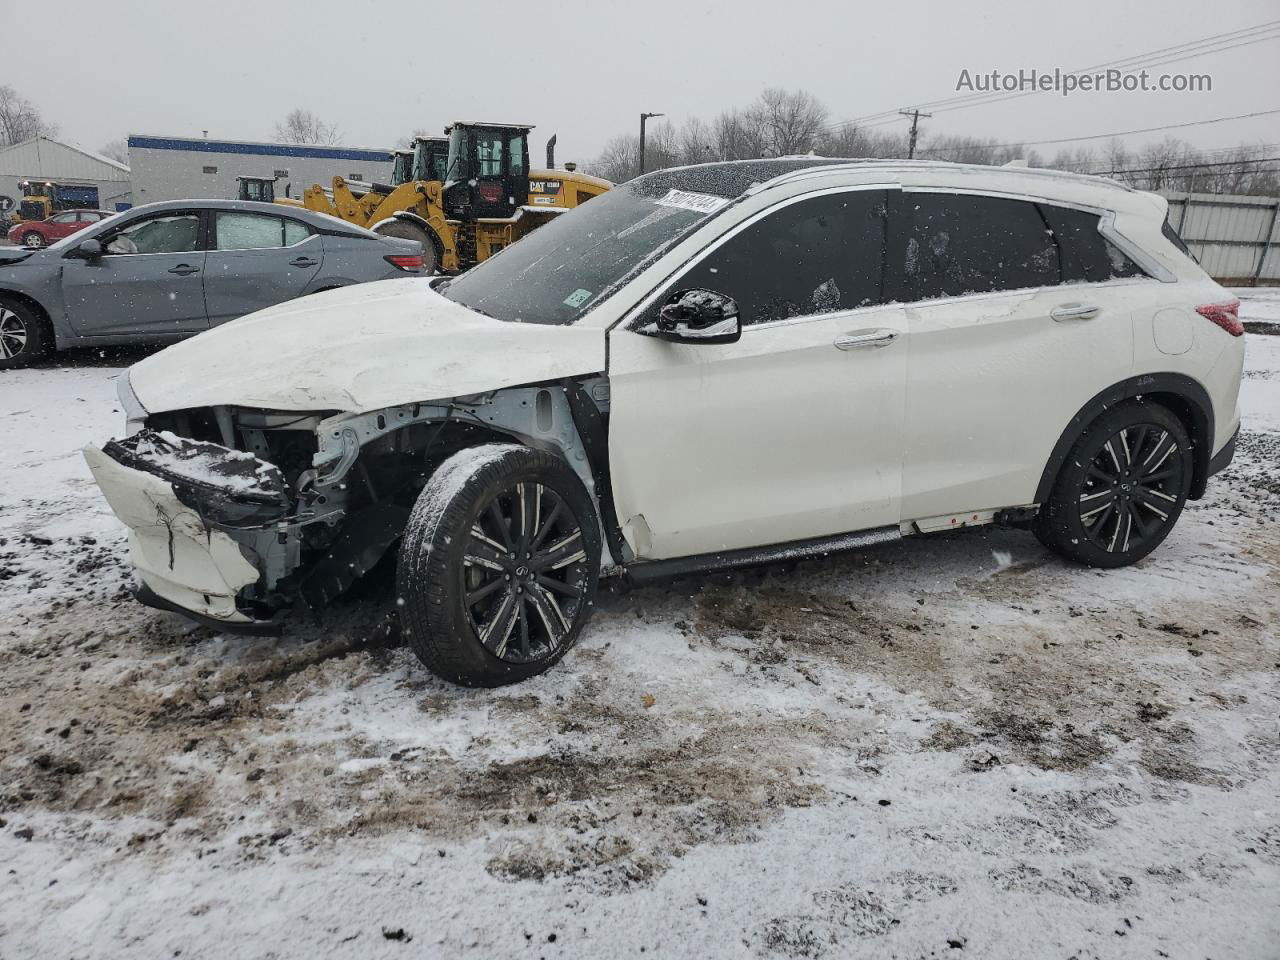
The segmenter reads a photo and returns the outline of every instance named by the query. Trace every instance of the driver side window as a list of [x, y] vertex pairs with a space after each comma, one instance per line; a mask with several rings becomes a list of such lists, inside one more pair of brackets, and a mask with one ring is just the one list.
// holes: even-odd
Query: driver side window
[[111, 236], [102, 247], [105, 255], [119, 255], [194, 252], [198, 249], [200, 228], [200, 215], [193, 213], [180, 213], [157, 216], [132, 223]]
[[884, 302], [882, 280], [885, 248], [886, 198], [884, 191], [867, 190], [825, 195], [797, 201], [772, 212], [736, 234], [682, 276], [673, 289], [703, 288], [727, 295], [737, 302], [743, 327], [792, 318], [852, 309]]

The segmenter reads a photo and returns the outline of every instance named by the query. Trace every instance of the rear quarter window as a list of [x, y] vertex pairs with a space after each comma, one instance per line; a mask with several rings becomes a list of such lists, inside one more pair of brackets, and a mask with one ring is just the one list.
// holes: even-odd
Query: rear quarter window
[[1102, 282], [1113, 279], [1145, 276], [1144, 271], [1129, 257], [1100, 232], [1100, 217], [1090, 212], [1041, 203], [1040, 207], [1061, 251], [1063, 278], [1065, 283], [1088, 282]]

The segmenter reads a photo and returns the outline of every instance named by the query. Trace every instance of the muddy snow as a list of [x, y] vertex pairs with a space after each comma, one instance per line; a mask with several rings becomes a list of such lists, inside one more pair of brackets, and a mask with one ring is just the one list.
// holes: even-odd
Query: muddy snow
[[123, 533], [94, 488], [77, 448], [119, 431], [113, 366], [51, 364], [0, 379], [0, 957], [688, 957], [1278, 958], [1280, 946], [1280, 337], [1249, 334], [1241, 450], [1160, 550], [1133, 569], [1103, 573], [1063, 565], [1022, 531], [987, 529], [912, 541], [824, 560], [601, 594], [598, 615], [578, 646], [549, 675], [499, 691], [458, 690], [428, 675], [388, 625], [389, 582], [375, 578], [318, 624], [296, 621], [281, 639], [227, 637], [132, 602]]

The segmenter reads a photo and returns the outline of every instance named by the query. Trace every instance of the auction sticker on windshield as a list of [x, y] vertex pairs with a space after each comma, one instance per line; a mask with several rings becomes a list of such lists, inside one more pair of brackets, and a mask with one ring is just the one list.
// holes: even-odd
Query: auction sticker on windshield
[[728, 200], [717, 196], [674, 189], [670, 189], [666, 195], [656, 201], [660, 205], [675, 207], [706, 213], [711, 213], [728, 204]]
[[591, 291], [579, 288], [566, 297], [563, 302], [567, 306], [575, 308], [580, 306], [590, 299], [592, 295]]

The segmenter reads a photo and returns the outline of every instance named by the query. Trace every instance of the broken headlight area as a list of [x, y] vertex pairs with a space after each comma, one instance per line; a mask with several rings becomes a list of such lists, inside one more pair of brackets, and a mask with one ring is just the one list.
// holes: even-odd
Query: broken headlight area
[[124, 466], [160, 477], [171, 484], [178, 499], [214, 525], [236, 528], [262, 526], [279, 520], [290, 512], [292, 504], [283, 475], [279, 468], [247, 452], [228, 448], [214, 443], [189, 439], [166, 431], [145, 429], [125, 439], [109, 441], [102, 451]]

